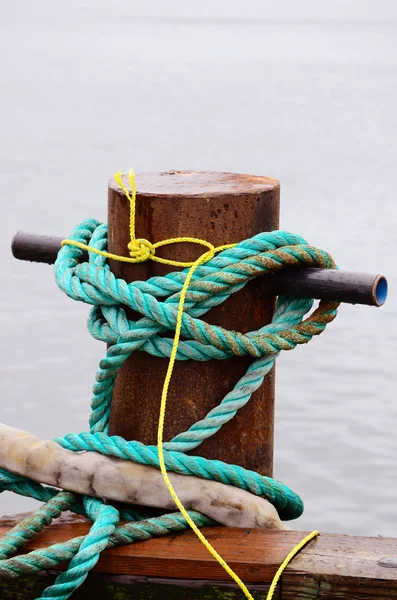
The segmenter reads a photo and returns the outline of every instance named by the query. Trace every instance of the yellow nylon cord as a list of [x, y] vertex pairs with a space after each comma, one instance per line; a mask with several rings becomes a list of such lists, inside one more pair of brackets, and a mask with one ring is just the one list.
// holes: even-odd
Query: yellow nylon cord
[[[61, 246], [69, 245], [115, 260], [122, 262], [133, 263], [143, 262], [149, 259], [161, 263], [173, 266], [182, 267], [192, 267], [195, 263], [194, 261], [188, 262], [176, 261], [157, 257], [153, 252], [156, 248], [167, 245], [184, 242], [195, 243], [206, 247], [213, 253], [219, 252], [225, 249], [234, 247], [237, 244], [232, 244], [216, 247], [210, 243], [198, 238], [186, 237], [173, 238], [152, 244], [146, 240], [142, 239], [135, 240], [135, 244], [141, 244], [142, 247], [150, 251], [150, 255], [139, 257], [133, 256], [128, 257], [107, 252], [108, 251], [102, 251], [88, 245], [73, 240], [65, 239], [61, 242]], [[209, 257], [212, 258], [213, 254]]]
[[[216, 253], [228, 248], [233, 248], [237, 244], [229, 244], [217, 247], [205, 240], [198, 238], [188, 237], [170, 238], [153, 244], [145, 239], [135, 239], [135, 222], [136, 190], [134, 172], [131, 168], [128, 173], [131, 192], [124, 186], [120, 171], [113, 176], [130, 202], [130, 242], [128, 246], [130, 253], [129, 257], [109, 253], [73, 240], [66, 239], [62, 241], [62, 245], [71, 245], [114, 260], [131, 263], [136, 263], [151, 260], [168, 265], [180, 267], [190, 267], [182, 288], [178, 308], [173, 344], [161, 397], [157, 440], [160, 469], [165, 483], [177, 507], [189, 525], [206, 548], [237, 584], [249, 600], [254, 600], [248, 589], [243, 582], [211, 545], [191, 518], [179, 498], [168, 476], [165, 464], [163, 444], [163, 437], [168, 391], [176, 359], [180, 338], [185, 300], [191, 280], [196, 269], [202, 264], [209, 261]], [[156, 248], [180, 242], [196, 243], [209, 249], [194, 262], [184, 262], [160, 258], [155, 255]], [[319, 533], [314, 531], [296, 546], [288, 555], [276, 573], [268, 593], [267, 600], [271, 600], [278, 581], [286, 566], [305, 544]]]
[[178, 309], [175, 333], [171, 355], [163, 387], [160, 410], [160, 414], [158, 430], [158, 452], [161, 472], [166, 485], [176, 505], [192, 529], [210, 553], [226, 571], [230, 576], [238, 585], [248, 599], [253, 600], [253, 598], [246, 586], [232, 569], [228, 565], [208, 541], [190, 517], [179, 498], [168, 476], [164, 460], [163, 443], [163, 433], [165, 418], [165, 414], [168, 390], [176, 358], [177, 351], [179, 343], [184, 305], [185, 300], [189, 284], [196, 268], [203, 263], [207, 261], [213, 256], [214, 252], [210, 251], [201, 256], [192, 266], [188, 273], [182, 289]]

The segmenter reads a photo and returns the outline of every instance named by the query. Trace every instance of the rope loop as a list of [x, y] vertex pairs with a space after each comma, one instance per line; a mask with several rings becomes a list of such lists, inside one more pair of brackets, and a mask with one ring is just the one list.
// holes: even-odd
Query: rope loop
[[[191, 237], [179, 237], [175, 238], [171, 238], [157, 242], [152, 246], [156, 249], [160, 247], [167, 246], [172, 244], [185, 243], [191, 243], [200, 245], [206, 247], [208, 250], [200, 257], [202, 262], [206, 262], [215, 256], [215, 254], [218, 249], [214, 247], [214, 245], [207, 241], [202, 239]], [[163, 264], [180, 267], [192, 267], [195, 263], [195, 261], [190, 262], [186, 261], [176, 261], [174, 260], [161, 258], [156, 256], [152, 256], [151, 259]]]

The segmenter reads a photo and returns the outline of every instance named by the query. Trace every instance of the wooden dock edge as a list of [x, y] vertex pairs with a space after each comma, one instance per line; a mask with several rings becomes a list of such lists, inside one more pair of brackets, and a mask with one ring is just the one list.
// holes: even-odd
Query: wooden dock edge
[[[186, 532], [106, 550], [85, 583], [73, 597], [77, 600], [90, 597], [100, 600], [154, 600], [158, 598], [165, 600], [212, 598], [233, 600], [242, 597], [242, 592], [226, 579], [224, 571], [210, 555], [192, 532]], [[284, 573], [276, 598], [283, 600], [367, 600], [375, 598], [381, 600], [397, 598], [397, 539], [377, 537], [373, 538], [333, 534], [319, 534], [293, 561]], [[265, 600], [268, 587], [277, 569], [287, 554], [307, 533], [298, 531], [276, 531], [215, 527], [208, 527], [203, 531], [211, 543], [248, 586], [257, 600]], [[51, 572], [21, 579], [0, 579], [0, 599], [5, 600], [33, 600], [55, 579], [56, 573]], [[26, 545], [26, 551], [45, 547], [87, 533], [90, 525], [81, 517], [54, 523]], [[4, 535], [13, 524], [12, 518], [0, 520], [0, 535]]]

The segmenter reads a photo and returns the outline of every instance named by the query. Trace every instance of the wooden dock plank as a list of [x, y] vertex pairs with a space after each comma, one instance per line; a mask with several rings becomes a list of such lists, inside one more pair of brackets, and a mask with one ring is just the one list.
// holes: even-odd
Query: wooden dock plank
[[[153, 539], [107, 550], [102, 555], [95, 569], [100, 572], [124, 575], [134, 575], [154, 577], [223, 581], [228, 578], [224, 570], [212, 557], [192, 531]], [[236, 570], [240, 577], [249, 582], [265, 582], [271, 580], [279, 565], [294, 545], [305, 536], [300, 532], [281, 532], [281, 536], [269, 531], [265, 537], [262, 530], [239, 529], [235, 528], [207, 527], [202, 530], [205, 536], [232, 568]], [[25, 545], [27, 551], [66, 541], [71, 538], [87, 534], [90, 525], [84, 523], [55, 524], [41, 532], [36, 538]], [[8, 528], [0, 527], [0, 535], [4, 535]]]
[[340, 535], [322, 534], [314, 544], [310, 543], [292, 562], [283, 577], [282, 588], [282, 600], [334, 600], [366, 600], [370, 598], [381, 600], [386, 600], [397, 598], [397, 568], [386, 568], [379, 565], [378, 561], [386, 557], [396, 557], [397, 566], [397, 540], [389, 538], [371, 538]]
[[[242, 600], [242, 592], [235, 584], [216, 582], [177, 580], [161, 580], [146, 578], [140, 578], [134, 579], [130, 577], [123, 579], [123, 576], [111, 577], [98, 573], [90, 573], [83, 585], [74, 592], [71, 600], [86, 600], [90, 599], [103, 600]], [[18, 579], [0, 580], [0, 600], [35, 600], [40, 597], [46, 587], [53, 584], [57, 573], [42, 574]], [[250, 585], [249, 587], [254, 600], [266, 600], [268, 586], [256, 586]], [[277, 589], [273, 600], [280, 600]]]
[[[381, 600], [397, 598], [397, 568], [386, 568], [378, 563], [383, 559], [397, 557], [397, 540], [388, 538], [370, 538], [331, 534], [322, 534], [301, 551], [287, 569], [282, 579], [280, 599], [285, 600], [368, 600], [374, 598]], [[223, 585], [227, 578], [223, 570], [191, 531], [108, 550], [104, 552], [95, 569], [97, 575], [106, 574], [121, 578], [146, 578], [149, 583], [155, 579], [160, 587], [159, 580], [184, 582], [182, 588], [200, 585]], [[242, 579], [250, 586], [265, 586], [270, 583], [278, 567], [288, 553], [307, 533], [296, 531], [275, 531], [210, 527], [202, 530], [211, 543]], [[33, 550], [88, 533], [89, 523], [79, 522], [54, 524], [45, 530], [26, 546], [26, 550]], [[0, 522], [0, 536], [10, 528], [10, 523]], [[257, 597], [266, 598], [264, 593]]]

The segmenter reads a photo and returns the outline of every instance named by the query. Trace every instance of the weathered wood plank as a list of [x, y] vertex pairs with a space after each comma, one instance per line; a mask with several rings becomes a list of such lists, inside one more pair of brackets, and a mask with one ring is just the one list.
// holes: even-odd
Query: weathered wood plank
[[[216, 562], [192, 531], [180, 534], [175, 534], [108, 550], [103, 553], [95, 569], [100, 572], [127, 575], [184, 579], [225, 581], [225, 570]], [[304, 535], [300, 532], [285, 532], [287, 536], [274, 537], [258, 535], [259, 529], [245, 529], [209, 527], [202, 530], [209, 541], [245, 582], [269, 582], [279, 565], [294, 545], [300, 541]], [[66, 541], [71, 538], [87, 534], [89, 527], [87, 523], [59, 523], [47, 528], [25, 546], [27, 551]], [[0, 527], [0, 535], [4, 535], [8, 528]]]
[[[380, 565], [381, 559], [397, 557], [397, 540], [388, 538], [369, 538], [330, 534], [323, 534], [314, 540], [293, 560], [282, 578], [280, 599], [287, 600], [368, 600], [372, 598], [383, 600], [397, 598], [397, 568], [387, 568]], [[156, 598], [157, 587], [162, 598], [178, 598], [172, 587], [185, 590], [181, 598], [196, 598], [191, 591], [204, 587], [208, 588], [208, 595], [196, 597], [222, 598], [216, 591], [219, 586], [225, 587], [225, 575], [223, 570], [213, 559], [191, 531], [105, 551], [88, 582], [96, 583], [95, 576], [99, 574], [112, 574], [117, 578], [111, 585], [137, 585], [136, 578], [151, 586], [153, 595], [147, 598]], [[215, 527], [205, 529], [204, 533], [218, 551], [245, 582], [259, 593], [258, 599], [265, 598], [266, 594], [263, 587], [270, 583], [278, 567], [287, 554], [306, 534], [298, 531], [277, 531], [240, 529]], [[67, 540], [73, 537], [87, 533], [89, 525], [80, 518], [78, 522], [60, 522], [45, 530], [26, 546], [26, 551]], [[16, 596], [7, 596], [5, 590], [12, 589], [13, 583], [4, 579], [0, 584], [1, 598], [20, 598]], [[225, 588], [226, 598], [239, 598], [242, 594], [231, 584]], [[134, 596], [128, 590], [119, 598], [145, 598], [135, 586]], [[0, 535], [5, 534], [14, 521], [9, 520], [0, 522]], [[21, 599], [29, 600], [27, 593]], [[106, 600], [108, 595], [97, 596]]]
[[346, 577], [340, 579], [328, 576], [318, 576], [314, 577], [307, 575], [299, 575], [287, 573], [283, 576], [282, 587], [282, 600], [368, 600], [372, 599], [381, 600], [391, 600], [397, 598], [397, 589], [396, 582], [394, 581], [357, 579]]
[[310, 573], [314, 575], [322, 575], [345, 576], [361, 578], [369, 577], [374, 578], [397, 580], [397, 569], [386, 568], [377, 564], [380, 559], [387, 556], [397, 556], [397, 539], [377, 537], [360, 537], [332, 534], [322, 534], [301, 553], [296, 557], [290, 567], [291, 571]]
[[333, 600], [337, 598], [341, 600], [365, 600], [372, 598], [383, 600], [397, 598], [397, 569], [381, 567], [378, 563], [384, 557], [397, 557], [397, 540], [388, 538], [370, 538], [323, 534], [315, 542], [308, 545], [294, 560], [283, 577], [282, 588], [282, 600]]
[[[92, 572], [87, 578], [85, 582], [72, 596], [73, 600], [86, 600], [91, 597], [97, 600], [241, 600], [242, 592], [236, 585], [220, 582], [193, 581], [183, 580], [165, 580], [126, 577], [120, 576], [112, 577]], [[44, 589], [55, 581], [57, 573], [42, 573], [33, 577], [24, 577], [20, 579], [0, 580], [0, 594], [1, 600], [34, 600], [41, 596]], [[268, 586], [250, 586], [250, 590], [255, 600], [266, 600]], [[273, 600], [279, 600], [278, 589]]]

